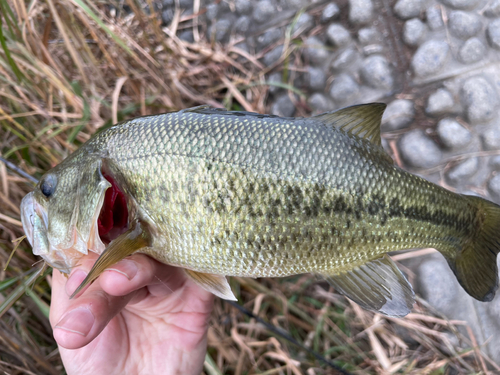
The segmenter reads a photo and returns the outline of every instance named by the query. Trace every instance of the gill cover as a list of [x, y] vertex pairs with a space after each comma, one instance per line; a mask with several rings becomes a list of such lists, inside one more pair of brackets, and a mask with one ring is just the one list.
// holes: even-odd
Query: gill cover
[[112, 185], [103, 176], [101, 170], [102, 163], [100, 159], [78, 158], [70, 157], [43, 176], [35, 190], [23, 198], [21, 205], [21, 216], [24, 229], [28, 239], [33, 248], [33, 253], [40, 256], [52, 266], [65, 273], [69, 273], [81, 257], [90, 250], [100, 254], [104, 250], [105, 246], [100, 239], [98, 231], [98, 218], [104, 199], [106, 189]]

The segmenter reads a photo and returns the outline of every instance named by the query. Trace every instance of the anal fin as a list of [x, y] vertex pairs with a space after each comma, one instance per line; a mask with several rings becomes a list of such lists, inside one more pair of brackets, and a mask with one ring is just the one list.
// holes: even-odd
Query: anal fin
[[367, 263], [350, 271], [333, 275], [323, 275], [326, 279], [336, 290], [366, 309], [395, 317], [403, 317], [409, 313], [415, 301], [412, 287], [398, 268], [387, 254], [382, 257]]
[[223, 299], [237, 301], [237, 299], [234, 295], [225, 276], [198, 272], [190, 270], [185, 269], [186, 274], [198, 285], [204, 289]]

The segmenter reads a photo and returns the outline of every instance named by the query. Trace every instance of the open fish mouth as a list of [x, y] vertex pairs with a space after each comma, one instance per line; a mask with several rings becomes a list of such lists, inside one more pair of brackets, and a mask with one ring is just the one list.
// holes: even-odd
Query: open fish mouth
[[78, 265], [79, 260], [90, 250], [100, 255], [111, 241], [127, 230], [128, 226], [128, 210], [125, 196], [111, 177], [105, 176], [111, 185], [100, 198], [93, 216], [87, 219], [92, 221], [90, 232], [85, 239], [76, 226], [78, 211], [78, 202], [75, 202], [74, 217], [69, 220], [62, 236], [60, 232], [51, 233], [49, 226], [49, 216], [46, 208], [37, 201], [35, 194], [31, 192], [22, 199], [21, 206], [21, 218], [26, 236], [32, 247], [34, 254], [40, 256], [51, 266], [64, 273], [70, 273], [72, 268]]

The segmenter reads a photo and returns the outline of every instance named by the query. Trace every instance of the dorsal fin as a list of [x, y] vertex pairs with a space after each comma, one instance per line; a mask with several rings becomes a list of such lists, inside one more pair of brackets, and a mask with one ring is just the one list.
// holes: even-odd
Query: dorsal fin
[[330, 284], [339, 292], [351, 299], [365, 309], [382, 313], [389, 316], [400, 317], [407, 315], [410, 311], [415, 301], [413, 289], [399, 269], [387, 254], [382, 257], [347, 272], [343, 272], [336, 275], [323, 275]]
[[328, 112], [312, 117], [312, 119], [319, 120], [326, 124], [342, 130], [348, 133], [365, 139], [376, 145], [381, 146], [381, 141], [380, 130], [382, 115], [386, 107], [385, 103], [370, 103], [366, 104], [356, 105], [340, 109], [333, 112]]
[[[207, 105], [202, 105], [200, 106], [194, 107], [181, 110], [179, 113], [189, 112], [207, 115], [218, 115], [223, 116], [227, 115], [232, 116], [249, 116], [259, 118], [266, 118], [285, 119], [286, 117], [275, 116], [277, 115], [262, 114], [254, 112], [242, 111], [229, 111], [221, 108], [217, 108], [211, 107]], [[293, 119], [291, 118], [286, 118], [287, 119]]]

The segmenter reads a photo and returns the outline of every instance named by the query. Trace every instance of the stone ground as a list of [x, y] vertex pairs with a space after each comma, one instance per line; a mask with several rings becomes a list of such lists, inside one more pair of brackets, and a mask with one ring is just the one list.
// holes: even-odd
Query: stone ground
[[[301, 57], [304, 64], [291, 84], [306, 93], [308, 105], [313, 112], [322, 112], [362, 102], [381, 101], [388, 103], [382, 127], [384, 146], [400, 166], [429, 180], [456, 192], [484, 196], [500, 204], [500, 119], [498, 110], [500, 95], [500, 0], [343, 0], [327, 2], [299, 0], [224, 0], [200, 3], [207, 9], [204, 17], [208, 38], [218, 43], [227, 43], [238, 38], [242, 40], [237, 46], [251, 54], [262, 53], [262, 63], [271, 68], [281, 56], [287, 27], [292, 26], [292, 33], [299, 34], [302, 40]], [[416, 275], [416, 290], [433, 306], [449, 318], [468, 321], [485, 352], [493, 359], [500, 359], [500, 296], [490, 303], [476, 302], [462, 290], [445, 261], [439, 254], [414, 259], [407, 263]], [[276, 86], [271, 86], [269, 100], [272, 114], [294, 116], [297, 103], [293, 95]], [[176, 0], [163, 0], [162, 19], [167, 26], [173, 18]], [[285, 75], [283, 67], [277, 66], [266, 76], [267, 82], [281, 82]], [[177, 0], [185, 15], [192, 11], [194, 0]], [[192, 30], [178, 32], [180, 39], [193, 42]]]

